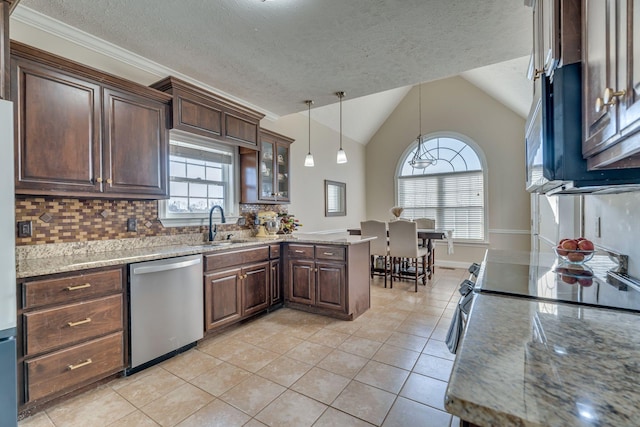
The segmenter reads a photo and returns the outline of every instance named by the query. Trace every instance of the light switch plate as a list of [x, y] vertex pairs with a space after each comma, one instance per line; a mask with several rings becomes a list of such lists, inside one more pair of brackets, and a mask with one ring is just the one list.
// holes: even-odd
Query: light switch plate
[[32, 235], [32, 222], [30, 221], [18, 221], [17, 226], [18, 224], [18, 237], [31, 237]]

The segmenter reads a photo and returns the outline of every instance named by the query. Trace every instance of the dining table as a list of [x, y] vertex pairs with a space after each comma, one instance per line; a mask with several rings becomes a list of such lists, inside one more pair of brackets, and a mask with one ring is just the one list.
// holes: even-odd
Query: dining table
[[[447, 239], [451, 233], [447, 230], [435, 229], [417, 229], [417, 238], [422, 241], [422, 246], [428, 248], [429, 256], [427, 257], [428, 265], [428, 279], [432, 280], [433, 269], [435, 258], [435, 249], [432, 240], [440, 240]], [[347, 229], [347, 232], [351, 235], [361, 235], [361, 229], [357, 228]]]

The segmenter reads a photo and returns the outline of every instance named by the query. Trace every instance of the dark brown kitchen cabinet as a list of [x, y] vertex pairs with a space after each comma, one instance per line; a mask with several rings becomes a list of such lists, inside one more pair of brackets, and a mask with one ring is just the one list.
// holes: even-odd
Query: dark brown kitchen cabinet
[[269, 246], [262, 246], [234, 250], [216, 251], [205, 255], [204, 293], [205, 299], [205, 331], [209, 332], [241, 320], [268, 309], [271, 305], [272, 298], [271, 293], [272, 285], [271, 280], [273, 276], [272, 269], [273, 262], [269, 255]]
[[640, 44], [640, 33], [636, 27], [640, 24], [640, 4], [630, 0], [583, 0], [583, 112], [584, 116], [583, 139], [583, 154], [587, 159], [589, 169], [640, 167], [640, 83], [640, 55], [634, 54]]
[[241, 283], [241, 269], [238, 268], [230, 270], [204, 275], [205, 283], [204, 295], [205, 299], [205, 330], [208, 331], [220, 326], [238, 321], [242, 318]]
[[265, 115], [174, 77], [168, 77], [150, 86], [173, 96], [171, 112], [171, 128], [185, 132], [240, 146], [258, 149], [259, 133], [259, 122]]
[[126, 363], [126, 306], [123, 289], [125, 274], [122, 267], [59, 274], [38, 278], [22, 279], [18, 281], [18, 332], [17, 337], [18, 359], [18, 393], [21, 410], [25, 410], [81, 388], [87, 387], [103, 379], [122, 371]]
[[347, 319], [353, 319], [369, 308], [369, 278], [368, 274], [361, 275], [362, 271], [368, 271], [369, 247], [368, 242], [363, 244], [346, 246], [334, 245], [285, 244], [287, 272], [285, 279], [286, 287], [285, 304], [295, 308], [299, 308]]
[[170, 96], [18, 43], [12, 41], [11, 60], [11, 88], [15, 111], [16, 194], [92, 197], [158, 199], [168, 197], [168, 142], [167, 138], [166, 109]]
[[295, 140], [282, 135], [263, 129], [260, 132], [260, 152], [246, 149], [240, 150], [241, 184], [241, 203], [290, 203], [290, 146]]

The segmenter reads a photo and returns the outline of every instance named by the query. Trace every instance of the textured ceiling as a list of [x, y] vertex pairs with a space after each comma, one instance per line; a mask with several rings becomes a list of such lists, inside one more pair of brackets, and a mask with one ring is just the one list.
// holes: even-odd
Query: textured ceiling
[[349, 99], [455, 75], [465, 71], [528, 55], [531, 46], [530, 11], [520, 0], [279, 0], [265, 2], [258, 0], [22, 0], [20, 4], [56, 19], [258, 106], [271, 114], [282, 115], [305, 110], [304, 99], [314, 99], [316, 107], [336, 102], [335, 91], [344, 89]]

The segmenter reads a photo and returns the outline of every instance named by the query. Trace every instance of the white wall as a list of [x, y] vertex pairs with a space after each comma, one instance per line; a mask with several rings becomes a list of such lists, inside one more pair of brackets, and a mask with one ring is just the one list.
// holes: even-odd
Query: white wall
[[[311, 151], [314, 157], [315, 166], [311, 168], [304, 166], [304, 159], [308, 151], [308, 119], [306, 114], [298, 113], [285, 116], [274, 122], [267, 120], [260, 122], [263, 127], [296, 139], [291, 148], [291, 184], [292, 202], [289, 206], [289, 212], [295, 215], [304, 224], [300, 231], [307, 232], [344, 230], [348, 228], [359, 228], [359, 222], [365, 218], [365, 147], [343, 136], [343, 146], [348, 158], [348, 164], [336, 164], [336, 156], [339, 146], [339, 134], [323, 125], [311, 120]], [[324, 179], [346, 183], [347, 207], [347, 216], [339, 217], [324, 217]]]
[[[422, 133], [453, 132], [464, 135], [474, 141], [483, 150], [488, 166], [488, 173], [486, 189], [488, 193], [488, 225], [489, 233], [487, 245], [456, 245], [454, 255], [448, 257], [443, 247], [437, 250], [436, 263], [465, 266], [474, 261], [481, 261], [486, 247], [515, 250], [528, 250], [530, 246], [530, 199], [525, 189], [524, 148], [524, 119], [462, 78], [455, 77], [422, 84]], [[367, 218], [372, 219], [389, 220], [389, 209], [395, 204], [394, 173], [401, 156], [418, 135], [418, 88], [414, 87], [374, 136], [366, 147], [367, 165], [366, 175], [367, 189]]]

